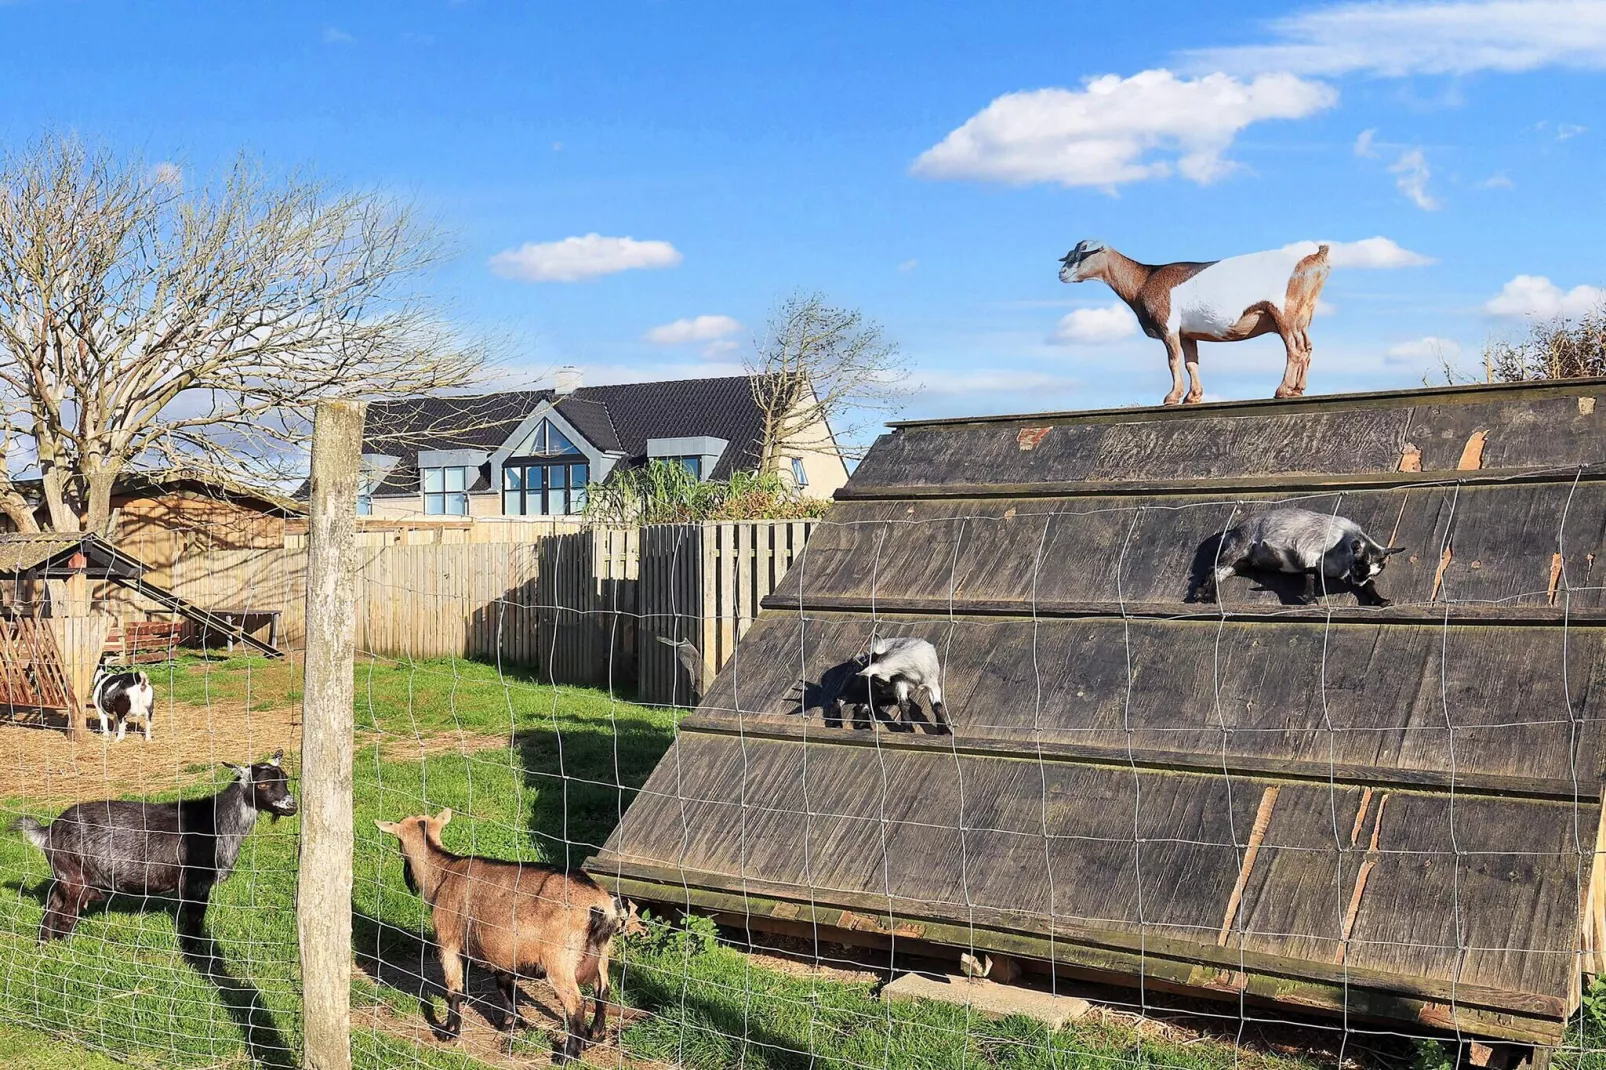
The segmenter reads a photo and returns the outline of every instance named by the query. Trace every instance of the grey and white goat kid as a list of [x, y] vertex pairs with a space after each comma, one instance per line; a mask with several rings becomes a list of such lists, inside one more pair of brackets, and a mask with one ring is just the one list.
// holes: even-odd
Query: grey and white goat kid
[[1377, 592], [1375, 582], [1390, 558], [1406, 548], [1386, 546], [1369, 536], [1359, 525], [1345, 517], [1285, 506], [1247, 519], [1223, 534], [1213, 569], [1205, 574], [1198, 593], [1203, 601], [1218, 601], [1220, 581], [1236, 574], [1256, 570], [1306, 575], [1304, 601], [1309, 605], [1334, 582], [1353, 588], [1361, 605], [1386, 606], [1392, 603]]
[[[882, 639], [875, 642], [865, 663], [854, 675], [854, 679], [836, 697], [833, 711], [835, 720], [839, 723], [848, 707], [857, 707], [853, 720], [856, 725], [867, 719], [857, 714], [866, 708], [872, 713], [895, 705], [904, 724], [909, 726], [918, 718], [914, 698], [922, 689], [929, 696], [936, 732], [952, 732], [943, 699], [942, 670], [935, 646], [926, 640], [907, 636]], [[857, 702], [855, 692], [863, 694], [866, 701]]]
[[115, 893], [142, 896], [179, 894], [178, 938], [185, 953], [210, 957], [204, 922], [211, 889], [232, 873], [244, 842], [261, 812], [276, 817], [296, 815], [297, 809], [278, 753], [271, 760], [244, 767], [229, 765], [235, 779], [219, 793], [205, 797], [165, 803], [104, 800], [75, 804], [46, 826], [24, 816], [9, 826], [45, 853], [53, 875], [39, 936], [40, 943], [70, 937], [84, 908]]
[[99, 721], [100, 730], [103, 736], [109, 732], [108, 717], [116, 726], [116, 741], [123, 741], [130, 718], [141, 721], [145, 742], [151, 740], [155, 695], [150, 680], [144, 672], [110, 672], [104, 667], [99, 667], [91, 684], [91, 700]]

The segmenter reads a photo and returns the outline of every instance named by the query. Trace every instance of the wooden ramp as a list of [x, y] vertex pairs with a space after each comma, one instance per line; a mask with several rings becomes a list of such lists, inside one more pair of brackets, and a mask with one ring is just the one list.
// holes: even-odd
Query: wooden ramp
[[[747, 919], [754, 927], [816, 925], [833, 939], [903, 940], [1012, 954], [1089, 975], [1207, 994], [1268, 998], [1357, 1020], [1404, 1022], [1521, 1042], [1554, 1043], [1580, 998], [1580, 973], [1602, 969], [1601, 722], [1606, 696], [1606, 409], [1606, 380], [899, 424], [877, 442], [589, 869], [631, 895]], [[1394, 559], [1379, 585], [1395, 606], [1363, 609], [1349, 593], [1315, 606], [1291, 605], [1285, 584], [1228, 580], [1222, 607], [1186, 602], [1191, 572], [1234, 518], [1274, 500], [1344, 514], [1410, 552]], [[820, 678], [875, 635], [924, 635], [942, 651], [954, 736], [861, 731], [824, 724]]]

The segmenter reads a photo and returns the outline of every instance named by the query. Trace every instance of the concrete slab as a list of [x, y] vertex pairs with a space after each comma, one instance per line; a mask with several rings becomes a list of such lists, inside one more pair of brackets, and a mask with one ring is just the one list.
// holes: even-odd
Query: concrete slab
[[959, 976], [936, 977], [929, 975], [910, 973], [897, 978], [882, 988], [882, 999], [890, 1001], [934, 1000], [970, 1008], [989, 1017], [1024, 1015], [1044, 1023], [1053, 1030], [1087, 1015], [1092, 1007], [1088, 1001], [1074, 996], [1058, 995], [1034, 989], [1002, 984], [984, 979]]

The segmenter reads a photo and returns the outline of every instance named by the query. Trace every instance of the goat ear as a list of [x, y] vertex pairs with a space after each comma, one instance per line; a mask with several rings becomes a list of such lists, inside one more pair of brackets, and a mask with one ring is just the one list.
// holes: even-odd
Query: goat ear
[[275, 767], [280, 767], [284, 753], [282, 749], [278, 749], [269, 760], [269, 764]]
[[446, 826], [452, 820], [453, 812], [449, 807], [441, 811], [435, 818], [436, 822], [442, 827]]
[[1402, 546], [1403, 547], [1387, 547], [1384, 551], [1384, 556], [1386, 557], [1405, 552], [1407, 548]]
[[246, 781], [250, 779], [250, 774], [249, 769], [229, 762], [224, 762], [223, 765], [232, 772], [237, 780]]
[[397, 824], [381, 821], [375, 818], [374, 822], [375, 826], [381, 831], [394, 836], [399, 834], [398, 828]]

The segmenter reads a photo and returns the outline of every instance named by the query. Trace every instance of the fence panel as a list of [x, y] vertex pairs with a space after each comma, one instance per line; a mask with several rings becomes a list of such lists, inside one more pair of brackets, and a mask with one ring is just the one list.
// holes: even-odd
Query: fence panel
[[[732, 657], [736, 642], [756, 617], [762, 602], [801, 553], [813, 523], [806, 521], [759, 521], [601, 529], [547, 536], [538, 541], [397, 543], [360, 547], [356, 599], [359, 648], [403, 659], [466, 656], [537, 668], [550, 682], [602, 685], [628, 691], [633, 684], [642, 701], [683, 705], [697, 701], [703, 685]], [[295, 649], [304, 643], [305, 549], [215, 550], [181, 557], [172, 568], [174, 592], [207, 609], [280, 614], [280, 642]], [[682, 642], [695, 651], [696, 670], [686, 665]]]
[[[762, 602], [802, 552], [813, 521], [750, 521], [685, 525], [656, 525], [642, 529], [641, 600], [638, 695], [643, 702], [684, 705], [696, 702], [705, 686], [733, 655], [736, 643], [757, 616]], [[691, 672], [677, 653], [687, 641], [695, 647], [700, 667]]]

